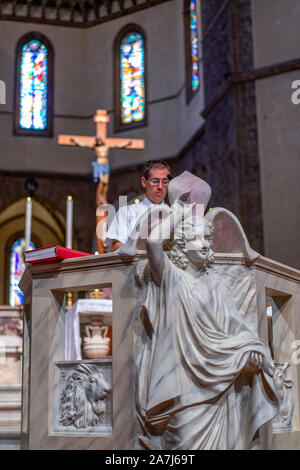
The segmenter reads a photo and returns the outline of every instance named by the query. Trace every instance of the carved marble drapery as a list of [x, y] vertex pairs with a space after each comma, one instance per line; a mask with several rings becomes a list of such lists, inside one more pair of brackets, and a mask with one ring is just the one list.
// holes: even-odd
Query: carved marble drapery
[[[269, 364], [271, 360], [268, 345], [256, 335], [245, 323], [237, 310], [233, 301], [217, 278], [212, 273], [196, 279], [175, 266], [167, 259], [162, 283], [159, 288], [150, 279], [141, 311], [141, 318], [145, 329], [137, 334], [135, 351], [138, 413], [145, 431], [140, 437], [141, 446], [151, 449], [242, 449], [252, 448], [254, 435], [262, 425], [275, 417], [278, 412], [279, 400]], [[243, 372], [251, 351], [261, 353], [264, 358], [264, 368], [257, 375]]]

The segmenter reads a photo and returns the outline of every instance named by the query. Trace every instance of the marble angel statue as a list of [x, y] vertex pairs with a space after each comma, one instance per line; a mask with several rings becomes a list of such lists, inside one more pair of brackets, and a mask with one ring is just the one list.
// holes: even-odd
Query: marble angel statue
[[140, 447], [148, 449], [246, 449], [260, 448], [259, 429], [278, 414], [279, 400], [273, 376], [275, 368], [268, 345], [249, 327], [240, 314], [230, 293], [214, 275], [210, 268], [215, 258], [211, 249], [213, 228], [207, 217], [198, 218], [194, 217], [195, 203], [200, 200], [194, 194], [194, 188], [169, 199], [173, 202], [171, 209], [165, 206], [165, 214], [147, 237], [146, 247], [150, 272], [139, 307], [139, 326], [135, 337], [136, 373], [136, 411], [140, 429], [138, 440]]

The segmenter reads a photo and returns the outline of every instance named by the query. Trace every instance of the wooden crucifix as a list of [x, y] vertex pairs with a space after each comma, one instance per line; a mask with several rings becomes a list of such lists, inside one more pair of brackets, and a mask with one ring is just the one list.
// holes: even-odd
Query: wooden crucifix
[[[84, 148], [89, 148], [93, 150], [96, 156], [96, 161], [92, 162], [93, 170], [93, 176], [94, 180], [97, 184], [96, 195], [96, 208], [98, 209], [101, 204], [107, 203], [107, 193], [109, 185], [109, 176], [110, 172], [109, 161], [109, 150], [113, 148], [144, 149], [145, 143], [143, 139], [133, 139], [111, 138], [107, 138], [107, 124], [109, 121], [109, 117], [106, 110], [98, 110], [94, 116], [94, 120], [96, 123], [96, 137], [83, 136], [61, 135], [58, 136], [58, 145], [69, 145], [78, 146]], [[105, 217], [104, 215], [96, 215], [97, 233], [97, 248], [99, 253], [105, 253], [105, 248], [103, 245], [103, 238], [99, 237], [99, 224], [103, 224]]]

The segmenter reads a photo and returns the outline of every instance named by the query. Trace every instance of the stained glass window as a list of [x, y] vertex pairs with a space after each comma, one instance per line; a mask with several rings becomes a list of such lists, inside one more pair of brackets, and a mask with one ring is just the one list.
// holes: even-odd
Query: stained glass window
[[[18, 285], [23, 274], [25, 270], [24, 253], [26, 245], [25, 238], [20, 238], [14, 242], [11, 249], [10, 258], [10, 273], [9, 296], [9, 304], [12, 306], [18, 306], [23, 305], [23, 294]], [[32, 241], [29, 248], [34, 250], [35, 246]]]
[[47, 128], [48, 88], [48, 52], [46, 46], [36, 39], [33, 39], [23, 45], [21, 52], [20, 71], [20, 91], [19, 114], [19, 128], [26, 129], [43, 130]]
[[121, 105], [121, 124], [127, 124], [142, 121], [145, 117], [145, 69], [144, 46], [143, 36], [137, 32], [130, 32], [122, 40], [120, 48], [120, 75], [121, 87], [120, 91]]
[[190, 36], [191, 58], [191, 66], [192, 70], [191, 77], [191, 86], [193, 92], [197, 90], [199, 86], [200, 81], [199, 80], [199, 62], [198, 64], [199, 56], [198, 31], [197, 7], [197, 0], [190, 0]]

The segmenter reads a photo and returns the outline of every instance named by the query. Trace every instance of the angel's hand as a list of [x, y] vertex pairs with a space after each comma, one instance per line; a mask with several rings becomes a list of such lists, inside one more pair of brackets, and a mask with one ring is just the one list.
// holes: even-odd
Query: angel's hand
[[263, 355], [260, 353], [252, 351], [249, 356], [246, 366], [246, 369], [249, 371], [257, 371], [263, 368], [264, 361], [263, 359]]
[[196, 205], [196, 202], [187, 204], [185, 201], [187, 201], [191, 191], [189, 191], [179, 195], [179, 197], [177, 198], [172, 206], [172, 209], [175, 213], [184, 217], [188, 217], [191, 215], [193, 210]]

